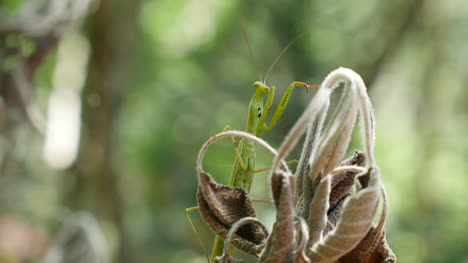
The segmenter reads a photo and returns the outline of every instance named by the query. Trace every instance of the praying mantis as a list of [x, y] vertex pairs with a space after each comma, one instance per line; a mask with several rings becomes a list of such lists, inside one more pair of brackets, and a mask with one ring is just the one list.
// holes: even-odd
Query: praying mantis
[[[281, 118], [288, 104], [291, 95], [296, 86], [301, 86], [306, 88], [315, 88], [320, 86], [309, 85], [303, 82], [297, 81], [293, 81], [286, 90], [270, 121], [269, 125], [265, 124], [273, 106], [276, 88], [267, 86], [266, 81], [271, 71], [280, 58], [286, 51], [298, 38], [293, 39], [281, 52], [270, 67], [264, 78], [262, 78], [249, 43], [246, 32], [242, 25], [242, 31], [248, 47], [252, 59], [256, 67], [259, 79], [253, 83], [254, 93], [251, 98], [248, 109], [248, 113], [245, 131], [258, 137], [264, 132], [269, 132]], [[254, 174], [265, 170], [266, 169], [255, 170], [256, 154], [255, 145], [253, 141], [241, 139], [238, 145], [232, 136], [231, 138], [236, 155], [231, 175], [229, 179], [229, 186], [236, 187], [241, 187], [250, 192]], [[208, 262], [213, 262], [214, 258], [223, 254], [224, 241], [218, 236], [216, 236], [213, 247], [211, 258], [209, 258], [207, 254]], [[195, 234], [197, 232], [189, 216], [189, 213], [198, 209], [198, 207], [192, 207], [185, 210], [186, 216]], [[266, 103], [264, 104], [263, 97], [267, 95]], [[197, 237], [205, 250], [202, 242], [197, 233]], [[229, 125], [224, 130], [230, 130]]]

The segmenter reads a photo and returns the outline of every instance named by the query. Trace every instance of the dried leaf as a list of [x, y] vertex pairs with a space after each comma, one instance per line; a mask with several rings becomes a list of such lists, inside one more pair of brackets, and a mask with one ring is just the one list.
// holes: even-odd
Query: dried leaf
[[[312, 199], [313, 193], [312, 184], [308, 176], [310, 174], [311, 166], [312, 154], [317, 146], [319, 142], [320, 136], [325, 119], [328, 108], [328, 103], [326, 103], [322, 110], [314, 121], [311, 121], [307, 130], [307, 133], [297, 169], [295, 174], [297, 187], [295, 200], [296, 208], [296, 213], [297, 215], [305, 218], [308, 213], [308, 205]], [[304, 205], [307, 204], [307, 207]]]
[[381, 216], [378, 224], [376, 227], [372, 227], [367, 234], [355, 248], [347, 254], [339, 259], [337, 263], [372, 263], [376, 262], [385, 263], [393, 263], [397, 260], [395, 255], [388, 245], [386, 241], [386, 237], [384, 229], [385, 222], [388, 208], [386, 194], [384, 189], [382, 186], [383, 202], [383, 208]]
[[377, 233], [375, 228], [373, 226], [367, 234], [355, 248], [350, 252], [338, 260], [337, 263], [373, 263], [377, 262], [382, 263], [395, 263], [397, 260], [395, 255], [388, 245], [385, 236], [385, 232]]
[[[343, 209], [343, 205], [346, 199], [351, 196], [353, 192], [352, 188], [355, 182], [355, 177], [357, 174], [357, 172], [349, 171], [344, 171], [333, 176], [331, 184], [332, 188], [329, 199], [330, 207], [327, 212], [328, 219], [327, 226], [324, 232], [325, 234], [332, 230], [336, 225], [341, 215]], [[354, 166], [363, 167], [365, 163], [365, 155], [361, 152], [355, 151], [352, 157], [344, 161], [340, 165], [340, 167]]]
[[301, 251], [299, 255], [297, 255], [294, 261], [294, 263], [311, 263], [309, 256], [308, 258], [304, 251]]
[[269, 236], [266, 249], [261, 256], [259, 262], [264, 263], [279, 263], [292, 262], [296, 245], [296, 232], [294, 220], [293, 204], [294, 190], [294, 179], [291, 174], [279, 171], [272, 174], [271, 181], [272, 194], [277, 211], [276, 221], [273, 227], [272, 234]]
[[[331, 186], [332, 188], [330, 196], [330, 203], [333, 204], [343, 197], [346, 193], [347, 194], [354, 184], [354, 179], [357, 174], [356, 172], [346, 171], [347, 172], [340, 173], [333, 176]], [[358, 151], [354, 151], [353, 156], [346, 160], [341, 163], [340, 166], [353, 166], [364, 167], [365, 163], [365, 156], [362, 152]]]
[[[224, 240], [231, 226], [240, 219], [249, 216], [255, 217], [255, 212], [246, 191], [244, 189], [225, 186], [217, 183], [212, 179], [210, 175], [203, 171], [203, 161], [205, 154], [209, 147], [216, 141], [225, 137], [240, 137], [255, 142], [275, 155], [277, 154], [276, 150], [266, 142], [260, 138], [248, 133], [241, 131], [225, 131], [209, 138], [201, 148], [197, 160], [197, 170], [199, 177], [199, 189], [197, 197], [199, 207], [202, 217], [212, 230]], [[247, 225], [242, 227], [239, 231], [233, 238], [233, 245], [246, 252], [257, 256], [262, 251], [266, 237], [259, 229], [257, 225]], [[280, 162], [285, 171], [290, 171], [285, 161], [282, 160]]]
[[221, 257], [217, 257], [214, 259], [214, 263], [240, 263], [244, 261], [242, 260], [233, 258], [230, 254], [230, 250], [232, 239], [235, 234], [238, 230], [238, 229], [246, 224], [251, 224], [258, 225], [266, 236], [268, 233], [265, 227], [261, 222], [261, 221], [256, 218], [250, 217], [246, 217], [236, 222], [231, 228], [226, 238], [226, 242], [223, 255]]
[[324, 235], [328, 234], [331, 230], [333, 230], [339, 221], [341, 217], [341, 216], [344, 206], [343, 206], [345, 202], [348, 198], [352, 196], [351, 192], [345, 195], [340, 199], [336, 201], [333, 205], [332, 204], [327, 212], [327, 217], [328, 219], [327, 224], [324, 230]]
[[[314, 195], [315, 189], [323, 176], [328, 175], [337, 165], [342, 158], [347, 150], [356, 119], [358, 110], [358, 98], [355, 84], [352, 77], [355, 73], [351, 74], [345, 69], [338, 69], [329, 75], [325, 80], [322, 85], [324, 93], [320, 93], [321, 97], [317, 99], [314, 98], [306, 110], [307, 114], [313, 108], [313, 104], [317, 104], [316, 108], [320, 109], [317, 115], [312, 115], [308, 118], [310, 122], [297, 173], [296, 171], [298, 184], [300, 188], [296, 197], [296, 210], [299, 216], [307, 218], [309, 214], [309, 205]], [[328, 112], [330, 97], [331, 93], [342, 81], [348, 86], [344, 89], [339, 103], [322, 133], [321, 128]], [[306, 120], [301, 116], [298, 122]], [[301, 125], [296, 124], [292, 130]], [[291, 136], [298, 133], [290, 132]], [[292, 138], [290, 141], [295, 142]]]
[[375, 214], [379, 198], [380, 190], [380, 182], [378, 168], [369, 168], [367, 173], [362, 177], [369, 177], [369, 184], [345, 201], [344, 208], [341, 218], [336, 227], [327, 235], [323, 241], [315, 244], [309, 252], [308, 256], [316, 263], [329, 262], [333, 262], [353, 249], [361, 241], [371, 228], [372, 220]]
[[299, 228], [296, 232], [300, 234], [299, 235], [297, 243], [297, 248], [294, 252], [295, 257], [294, 259], [294, 263], [311, 263], [310, 259], [307, 257], [306, 252], [307, 245], [309, 238], [309, 233], [308, 226], [305, 220], [301, 217], [295, 216], [296, 222], [297, 223], [298, 223]]
[[349, 144], [356, 119], [358, 110], [357, 97], [354, 90], [350, 89], [344, 89], [341, 99], [329, 123], [325, 129], [316, 153], [313, 157], [314, 157], [312, 169], [309, 175], [312, 181], [318, 176], [325, 176], [333, 170], [343, 158]]
[[310, 204], [310, 213], [307, 219], [307, 221], [309, 228], [309, 241], [307, 247], [310, 247], [321, 240], [323, 232], [327, 224], [327, 212], [329, 208], [329, 198], [330, 192], [331, 176], [327, 176], [321, 180], [315, 192], [314, 198]]
[[[199, 174], [199, 190], [197, 196], [200, 213], [203, 219], [214, 232], [223, 239], [225, 239], [232, 225], [244, 217], [257, 217], [251, 201], [247, 193], [243, 188], [231, 187], [216, 183], [210, 175], [201, 171]], [[249, 224], [241, 227], [233, 237], [232, 244], [241, 250], [253, 255], [258, 256], [264, 247], [265, 235], [258, 225], [253, 224]]]

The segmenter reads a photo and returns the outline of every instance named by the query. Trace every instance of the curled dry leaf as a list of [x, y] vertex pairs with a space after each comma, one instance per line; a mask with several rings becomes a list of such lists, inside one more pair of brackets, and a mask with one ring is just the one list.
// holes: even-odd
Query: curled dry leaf
[[[353, 192], [352, 188], [354, 184], [355, 177], [358, 173], [355, 171], [351, 171], [348, 169], [338, 173], [332, 176], [332, 181], [331, 185], [332, 189], [329, 198], [330, 207], [327, 212], [328, 220], [327, 225], [324, 231], [325, 235], [327, 233], [335, 227], [341, 215], [343, 209], [343, 205], [346, 199], [351, 196]], [[365, 155], [361, 152], [355, 151], [352, 157], [346, 160], [341, 163], [339, 168], [344, 167], [363, 167], [365, 163]], [[335, 169], [336, 172], [340, 169]]]
[[330, 176], [326, 176], [326, 177], [322, 179], [318, 186], [312, 201], [310, 203], [310, 213], [306, 222], [308, 223], [309, 229], [309, 241], [307, 247], [308, 248], [322, 239], [322, 235], [325, 228], [327, 224], [327, 211], [329, 208], [329, 203], [328, 201], [330, 193]]
[[[209, 138], [205, 143], [200, 150], [197, 162], [197, 168], [199, 180], [199, 190], [197, 194], [197, 200], [201, 216], [211, 229], [215, 233], [224, 240], [233, 224], [246, 217], [256, 217], [254, 208], [246, 190], [242, 188], [226, 186], [218, 183], [207, 173], [203, 171], [203, 158], [209, 146], [219, 139], [227, 137], [240, 137], [254, 142], [276, 155], [276, 150], [263, 140], [251, 134], [240, 131], [225, 131]], [[253, 255], [258, 256], [263, 249], [267, 235], [258, 224], [248, 224], [243, 226], [233, 235], [231, 243], [241, 250]], [[285, 162], [282, 160], [282, 167], [288, 172], [290, 172]]]
[[266, 263], [274, 263], [291, 262], [293, 258], [296, 247], [296, 232], [294, 214], [293, 212], [294, 182], [293, 178], [291, 174], [278, 171], [278, 172], [272, 174], [271, 181], [271, 185], [272, 193], [277, 212], [276, 222], [274, 223], [272, 233], [268, 239], [266, 248], [260, 258], [259, 262]]
[[325, 129], [321, 137], [320, 142], [317, 146], [317, 153], [313, 156], [312, 165], [312, 169], [309, 176], [312, 180], [318, 177], [325, 176], [333, 170], [343, 158], [349, 144], [356, 119], [358, 107], [357, 104], [357, 96], [353, 96], [351, 88], [344, 90], [339, 104], [331, 118], [330, 122]]
[[312, 199], [313, 194], [312, 191], [307, 191], [308, 189], [312, 189], [311, 180], [307, 177], [310, 173], [311, 168], [310, 161], [312, 158], [312, 152], [317, 146], [325, 119], [326, 115], [325, 113], [328, 108], [327, 104], [318, 115], [316, 121], [310, 123], [308, 128], [306, 137], [304, 143], [303, 149], [300, 157], [298, 167], [295, 174], [296, 178], [296, 185], [297, 185], [295, 201], [296, 207], [296, 212], [298, 216], [305, 217], [307, 213], [307, 211], [304, 206], [304, 204], [309, 204]]
[[[316, 212], [310, 211], [311, 206], [318, 187], [323, 176], [327, 176], [324, 172], [324, 167], [328, 166], [331, 157], [337, 153], [342, 152], [344, 149], [333, 149], [329, 147], [323, 150], [322, 153], [318, 153], [319, 148], [323, 146], [323, 137], [321, 128], [325, 120], [329, 106], [329, 101], [327, 100], [323, 102], [323, 106], [316, 119], [310, 123], [306, 138], [306, 140], [301, 157], [302, 165], [296, 172], [298, 184], [302, 189], [296, 190], [300, 193], [296, 196], [296, 209], [297, 213], [308, 221], [316, 219], [309, 219], [309, 217]], [[335, 136], [330, 139], [334, 139], [333, 145], [336, 145], [337, 142], [343, 139], [343, 137]], [[347, 130], [344, 134], [349, 133]], [[340, 148], [344, 148], [341, 145]]]
[[[234, 187], [230, 187], [216, 183], [210, 175], [206, 173], [199, 173], [199, 190], [197, 196], [200, 213], [202, 217], [212, 230], [221, 238], [225, 239], [232, 225], [244, 217], [257, 217], [251, 201], [245, 189]], [[259, 255], [264, 246], [265, 234], [258, 225], [248, 224], [240, 228], [232, 239], [232, 244], [242, 250], [253, 255]]]
[[355, 248], [350, 252], [338, 260], [337, 263], [373, 263], [377, 262], [382, 263], [396, 263], [396, 257], [395, 255], [388, 245], [386, 241], [385, 231], [379, 234], [373, 226], [367, 234]]
[[297, 249], [298, 250], [294, 251], [295, 257], [294, 262], [297, 263], [311, 263], [310, 259], [307, 257], [306, 252], [307, 245], [309, 238], [309, 232], [307, 223], [304, 219], [304, 218], [296, 216], [295, 218], [297, 223], [298, 223], [298, 231], [299, 235], [297, 245]]
[[221, 257], [217, 257], [214, 259], [214, 263], [240, 263], [244, 261], [242, 260], [231, 257], [230, 252], [231, 248], [230, 250], [232, 239], [233, 237], [240, 227], [244, 226], [245, 224], [250, 223], [248, 224], [258, 225], [265, 234], [265, 235], [269, 235], [265, 227], [261, 222], [261, 221], [256, 218], [252, 217], [244, 217], [235, 223], [231, 228], [225, 240], [226, 242], [223, 255]]
[[[307, 134], [300, 161], [300, 165], [296, 174], [298, 175], [297, 180], [301, 181], [302, 189], [298, 190], [301, 194], [295, 198], [298, 200], [298, 210], [299, 215], [307, 218], [310, 214], [308, 205], [312, 200], [315, 190], [321, 179], [332, 171], [342, 159], [348, 147], [358, 112], [359, 98], [357, 95], [358, 83], [354, 80], [354, 76], [346, 69], [338, 69], [330, 74], [323, 83], [319, 91], [311, 102], [303, 115], [295, 125], [285, 141], [288, 143], [296, 142], [297, 139], [286, 140], [290, 137], [296, 137], [304, 131], [293, 131], [304, 126], [299, 123], [309, 122]], [[331, 93], [343, 82], [346, 84], [339, 103], [329, 120], [327, 125], [323, 130], [318, 130], [317, 127], [322, 127], [327, 115], [329, 107]], [[317, 114], [313, 115], [311, 110], [316, 110]], [[279, 149], [287, 149], [291, 147], [282, 147]]]
[[[379, 198], [380, 178], [374, 155], [374, 121], [372, 107], [368, 98], [363, 81], [357, 74], [347, 69], [340, 68], [327, 76], [320, 89], [306, 110], [293, 127], [281, 145], [276, 161], [287, 156], [296, 143], [303, 132], [305, 127], [304, 123], [310, 122], [297, 173], [299, 189], [296, 198], [296, 211], [298, 215], [304, 217], [309, 224], [309, 228], [313, 228], [309, 243], [311, 247], [308, 254], [312, 262], [334, 262], [355, 248], [371, 229]], [[362, 168], [357, 165], [345, 164], [349, 166], [350, 172], [338, 174], [333, 183], [332, 193], [329, 198], [331, 205], [326, 216], [322, 211], [315, 211], [312, 207], [313, 200], [318, 196], [318, 187], [323, 177], [333, 172], [347, 149], [356, 118], [358, 110], [361, 116], [362, 139], [364, 147], [363, 159], [366, 169]], [[339, 105], [330, 119], [322, 134], [317, 127], [322, 127], [329, 105], [330, 94], [341, 82], [349, 89], [344, 91]], [[324, 239], [317, 242], [319, 234], [323, 226], [323, 215], [334, 221], [328, 223], [328, 233]], [[356, 174], [363, 171], [367, 172], [359, 178], [360, 188], [355, 194], [352, 190]], [[273, 167], [278, 167], [275, 161]], [[337, 226], [333, 228], [338, 220]]]
[[347, 254], [340, 258], [336, 263], [372, 263], [376, 262], [383, 263], [396, 263], [396, 257], [386, 241], [386, 235], [384, 229], [385, 222], [388, 208], [386, 194], [385, 190], [382, 185], [381, 189], [383, 196], [383, 208], [381, 216], [379, 221], [376, 227], [372, 226], [368, 233], [366, 235], [354, 249]]
[[326, 236], [324, 240], [314, 245], [309, 252], [309, 256], [313, 262], [334, 262], [342, 256], [350, 251], [362, 240], [369, 230], [372, 224], [372, 220], [376, 212], [380, 191], [380, 183], [378, 175], [378, 169], [374, 168], [370, 168], [365, 176], [370, 177], [369, 181], [369, 185], [361, 190], [356, 194], [348, 198], [345, 202], [342, 215], [336, 227]]
[[[358, 172], [348, 171], [344, 171], [337, 174], [332, 177], [332, 181], [331, 185], [332, 189], [329, 200], [332, 205], [341, 199], [345, 194], [349, 193], [351, 189], [354, 184], [354, 179]], [[365, 156], [362, 152], [358, 151], [354, 151], [354, 153], [352, 157], [342, 162], [339, 166], [353, 166], [364, 167], [365, 163]]]

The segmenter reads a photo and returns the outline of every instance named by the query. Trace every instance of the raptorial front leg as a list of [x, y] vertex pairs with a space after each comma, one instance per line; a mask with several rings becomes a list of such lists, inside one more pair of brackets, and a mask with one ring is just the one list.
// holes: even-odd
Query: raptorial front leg
[[258, 129], [260, 129], [267, 132], [271, 130], [276, 124], [282, 116], [288, 104], [291, 95], [296, 86], [302, 86], [306, 88], [313, 88], [318, 87], [320, 86], [315, 86], [309, 85], [303, 82], [293, 81], [290, 85], [284, 94], [279, 105], [277, 107], [273, 115], [269, 125], [268, 125], [264, 122], [260, 124]]

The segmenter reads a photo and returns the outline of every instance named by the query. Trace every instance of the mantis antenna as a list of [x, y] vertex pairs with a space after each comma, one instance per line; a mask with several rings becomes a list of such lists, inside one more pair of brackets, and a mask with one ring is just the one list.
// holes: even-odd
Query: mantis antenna
[[[252, 48], [248, 39], [242, 17], [239, 12], [239, 17], [243, 35], [244, 38], [248, 47], [250, 55], [255, 65], [256, 69], [260, 82], [266, 84], [266, 81], [270, 73], [284, 53], [288, 50], [291, 45], [301, 37], [305, 34], [303, 33], [300, 34], [290, 41], [277, 57], [272, 64], [268, 70], [266, 74], [264, 80], [262, 77], [259, 69], [258, 64], [253, 53]], [[309, 86], [312, 87], [317, 87], [315, 86]]]
[[250, 54], [251, 57], [255, 65], [256, 69], [259, 79], [263, 84], [264, 82], [260, 72], [259, 68], [254, 55], [250, 44], [248, 39], [244, 25], [242, 18], [243, 17], [239, 15], [240, 19], [240, 23], [242, 28], [243, 35], [248, 47]]
[[272, 64], [268, 70], [265, 76], [264, 82], [262, 83], [266, 83], [266, 81], [269, 75], [272, 70], [284, 53], [288, 50], [291, 45], [301, 37], [304, 33], [301, 33], [295, 38], [288, 43], [288, 44], [281, 52]]

